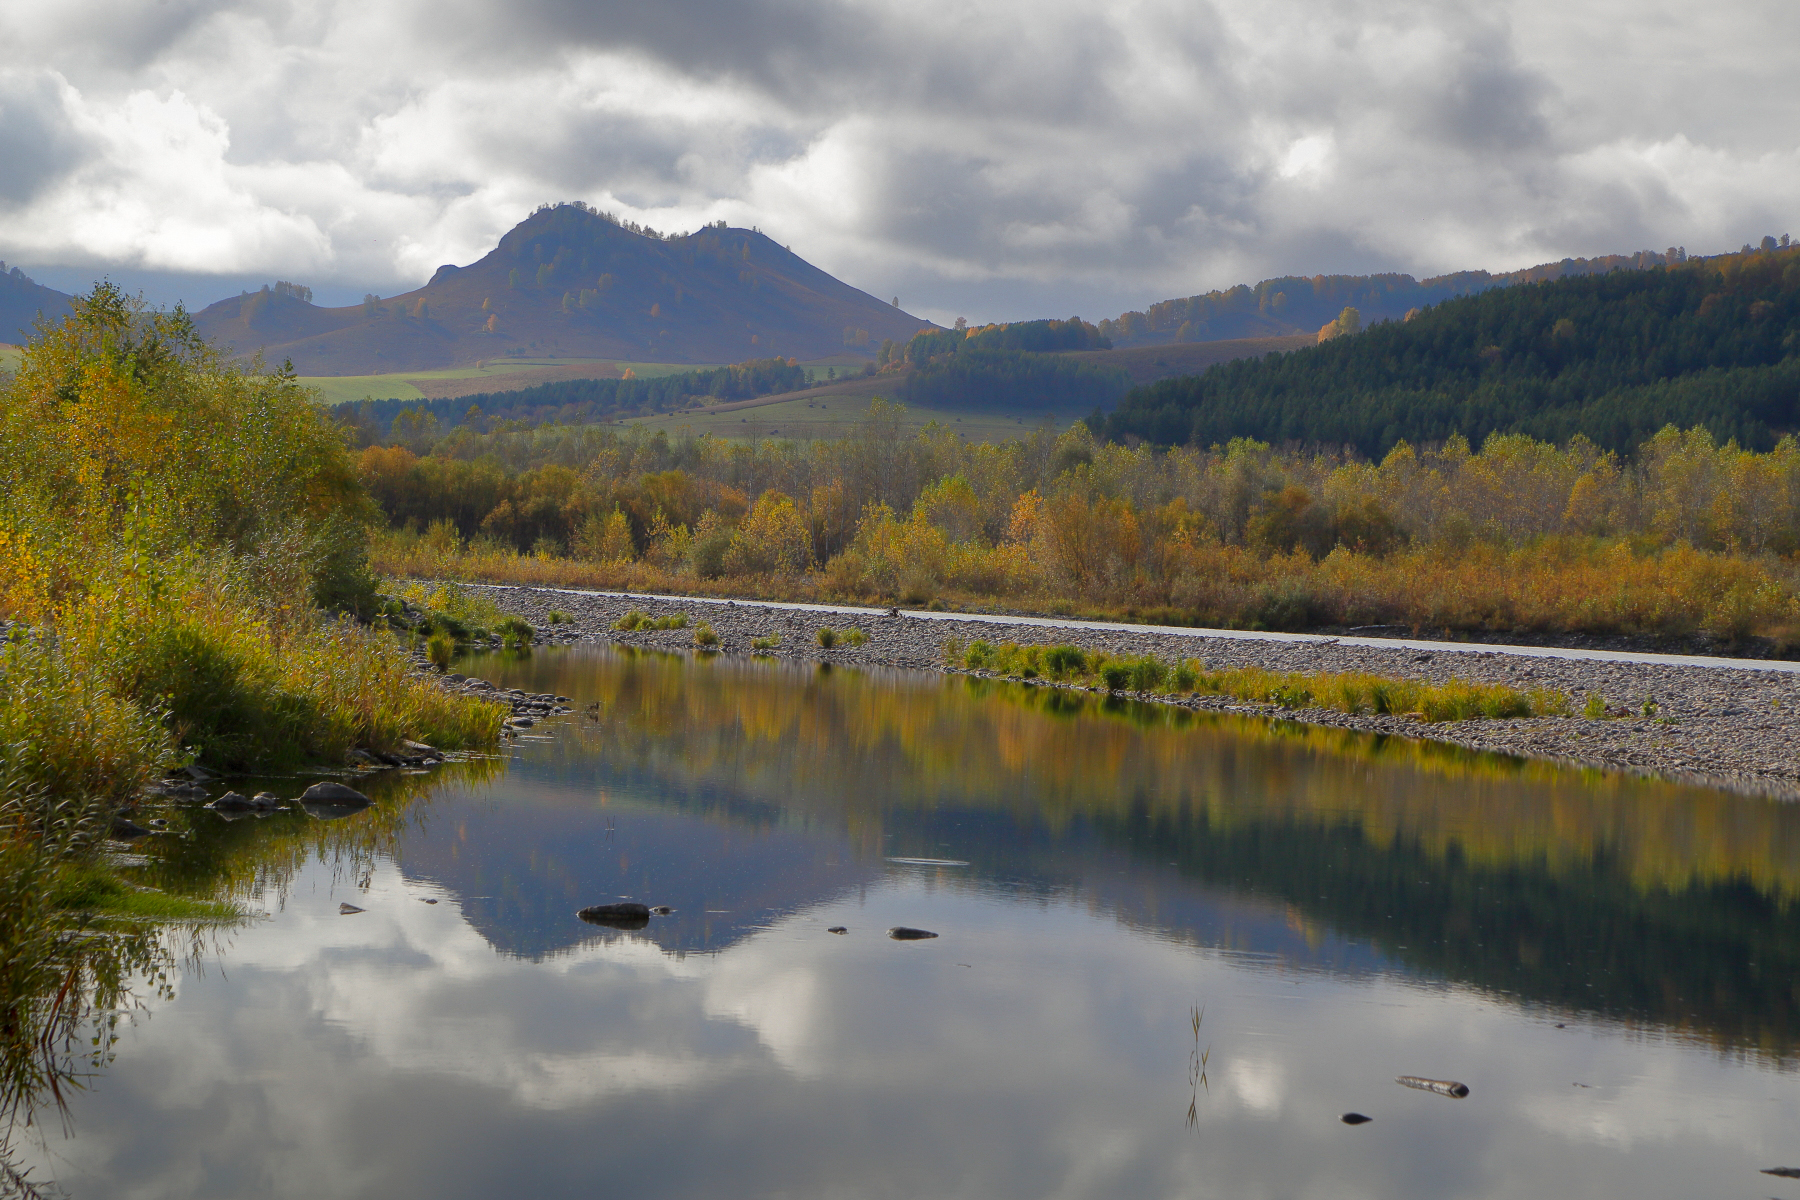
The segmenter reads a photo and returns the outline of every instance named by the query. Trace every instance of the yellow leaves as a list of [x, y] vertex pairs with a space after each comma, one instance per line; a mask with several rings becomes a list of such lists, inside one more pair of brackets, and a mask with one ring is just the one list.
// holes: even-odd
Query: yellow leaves
[[1042, 495], [1034, 488], [1018, 496], [1012, 507], [1008, 523], [1007, 540], [1012, 543], [1021, 544], [1029, 542], [1037, 536], [1044, 503]]

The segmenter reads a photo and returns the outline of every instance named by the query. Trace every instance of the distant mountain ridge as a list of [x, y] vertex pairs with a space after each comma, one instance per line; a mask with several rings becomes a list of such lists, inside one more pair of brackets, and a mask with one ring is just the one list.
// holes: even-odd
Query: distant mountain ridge
[[713, 224], [691, 234], [668, 237], [629, 226], [578, 203], [542, 207], [504, 236], [494, 250], [470, 266], [441, 266], [425, 286], [390, 298], [367, 297], [361, 306], [316, 308], [305, 289], [285, 284], [220, 301], [195, 315], [202, 334], [242, 355], [259, 351], [268, 362], [290, 361], [305, 375], [363, 374], [462, 366], [507, 355], [723, 364], [776, 356], [815, 359], [851, 351], [870, 354], [886, 339], [906, 339], [932, 324], [836, 279], [756, 231]]
[[58, 319], [71, 311], [69, 297], [55, 290], [35, 283], [18, 267], [9, 268], [0, 260], [0, 342], [22, 344], [32, 337], [34, 323], [40, 315], [53, 320]]
[[1314, 333], [1348, 307], [1357, 309], [1364, 324], [1403, 317], [1411, 310], [1494, 288], [1675, 264], [1687, 260], [1686, 248], [1672, 247], [1665, 252], [1646, 250], [1633, 254], [1564, 259], [1498, 275], [1482, 270], [1465, 271], [1419, 280], [1407, 274], [1288, 276], [1153, 304], [1145, 311], [1132, 311], [1098, 323], [1099, 330], [1116, 348]]

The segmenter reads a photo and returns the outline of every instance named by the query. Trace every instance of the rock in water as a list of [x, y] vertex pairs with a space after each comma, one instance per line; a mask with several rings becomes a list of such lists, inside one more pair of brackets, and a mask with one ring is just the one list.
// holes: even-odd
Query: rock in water
[[671, 915], [674, 911], [671, 906], [663, 905], [654, 907], [650, 911], [652, 914], [662, 916]]
[[1358, 1112], [1347, 1112], [1341, 1117], [1341, 1121], [1348, 1125], [1358, 1125], [1370, 1122], [1374, 1119]]
[[208, 806], [220, 812], [242, 812], [249, 811], [254, 805], [250, 799], [235, 791], [229, 791], [223, 795], [219, 797]]
[[650, 909], [641, 903], [625, 902], [621, 903], [591, 906], [578, 911], [576, 915], [584, 921], [595, 924], [624, 929], [644, 928], [649, 922]]
[[1783, 1178], [1800, 1179], [1800, 1168], [1786, 1167], [1775, 1167], [1777, 1168], [1762, 1169], [1761, 1173]]
[[1435, 1080], [1412, 1076], [1401, 1076], [1396, 1078], [1396, 1082], [1403, 1086], [1454, 1098], [1464, 1098], [1470, 1094], [1470, 1089], [1464, 1084], [1455, 1081]]
[[920, 940], [938, 938], [938, 934], [934, 932], [910, 927], [899, 926], [888, 929], [888, 936], [895, 940]]
[[312, 804], [339, 807], [366, 807], [372, 803], [368, 797], [352, 788], [336, 782], [320, 782], [309, 787], [301, 794], [300, 801], [304, 804]]
[[341, 902], [339, 909], [340, 915], [347, 915], [360, 913], [367, 911], [359, 907], [346, 902]]
[[842, 926], [836, 926], [828, 928], [827, 932], [833, 934], [847, 934], [847, 928]]
[[279, 809], [282, 803], [279, 797], [267, 791], [263, 791], [256, 794], [251, 800], [252, 806], [260, 811]]
[[108, 836], [113, 839], [120, 840], [132, 840], [149, 835], [151, 831], [122, 816], [115, 816]]

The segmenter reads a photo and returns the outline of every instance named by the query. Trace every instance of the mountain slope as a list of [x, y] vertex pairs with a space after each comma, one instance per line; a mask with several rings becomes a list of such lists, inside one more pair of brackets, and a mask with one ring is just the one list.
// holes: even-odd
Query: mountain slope
[[472, 266], [442, 266], [422, 289], [345, 308], [315, 308], [304, 288], [278, 287], [221, 301], [196, 315], [202, 333], [242, 355], [260, 351], [270, 363], [290, 358], [302, 375], [360, 374], [457, 366], [506, 355], [712, 363], [778, 356], [819, 358], [851, 349], [870, 352], [885, 339], [907, 339], [929, 324], [836, 279], [755, 231], [715, 226], [669, 239], [627, 227], [580, 204], [543, 208], [505, 235], [495, 249]]
[[1686, 251], [1673, 247], [1666, 253], [1645, 250], [1636, 254], [1572, 258], [1498, 275], [1479, 269], [1418, 280], [1407, 274], [1335, 275], [1272, 278], [1255, 284], [1165, 301], [1100, 322], [1098, 328], [1118, 348], [1316, 333], [1348, 307], [1356, 308], [1365, 324], [1402, 317], [1411, 310], [1491, 289], [1622, 270], [1641, 270], [1685, 261]]
[[1610, 449], [1629, 450], [1667, 424], [1707, 427], [1717, 437], [1761, 450], [1783, 433], [1800, 430], [1800, 247], [1688, 260], [1676, 266], [1578, 277], [1447, 301], [1415, 316], [1290, 353], [1217, 365], [1200, 376], [1170, 379], [1131, 391], [1100, 427], [1113, 439], [1133, 437], [1161, 444], [1217, 444], [1235, 437], [1356, 447], [1373, 457], [1402, 440], [1433, 443], [1460, 434], [1476, 444], [1492, 432], [1519, 432], [1558, 442], [1579, 433]]
[[0, 342], [23, 344], [32, 338], [34, 320], [41, 314], [51, 319], [57, 319], [71, 312], [69, 297], [55, 290], [35, 283], [16, 266], [8, 270], [4, 262], [0, 262]]

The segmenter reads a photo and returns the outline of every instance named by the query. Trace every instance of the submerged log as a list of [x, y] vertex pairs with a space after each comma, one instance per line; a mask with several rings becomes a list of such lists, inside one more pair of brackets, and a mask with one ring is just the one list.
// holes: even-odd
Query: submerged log
[[1463, 1083], [1452, 1081], [1436, 1080], [1419, 1077], [1402, 1075], [1396, 1078], [1397, 1083], [1407, 1087], [1426, 1091], [1453, 1098], [1464, 1098], [1470, 1094], [1470, 1089]]
[[577, 911], [578, 918], [589, 923], [624, 929], [644, 928], [648, 924], [651, 911], [647, 905], [634, 902], [619, 903], [591, 906]]

